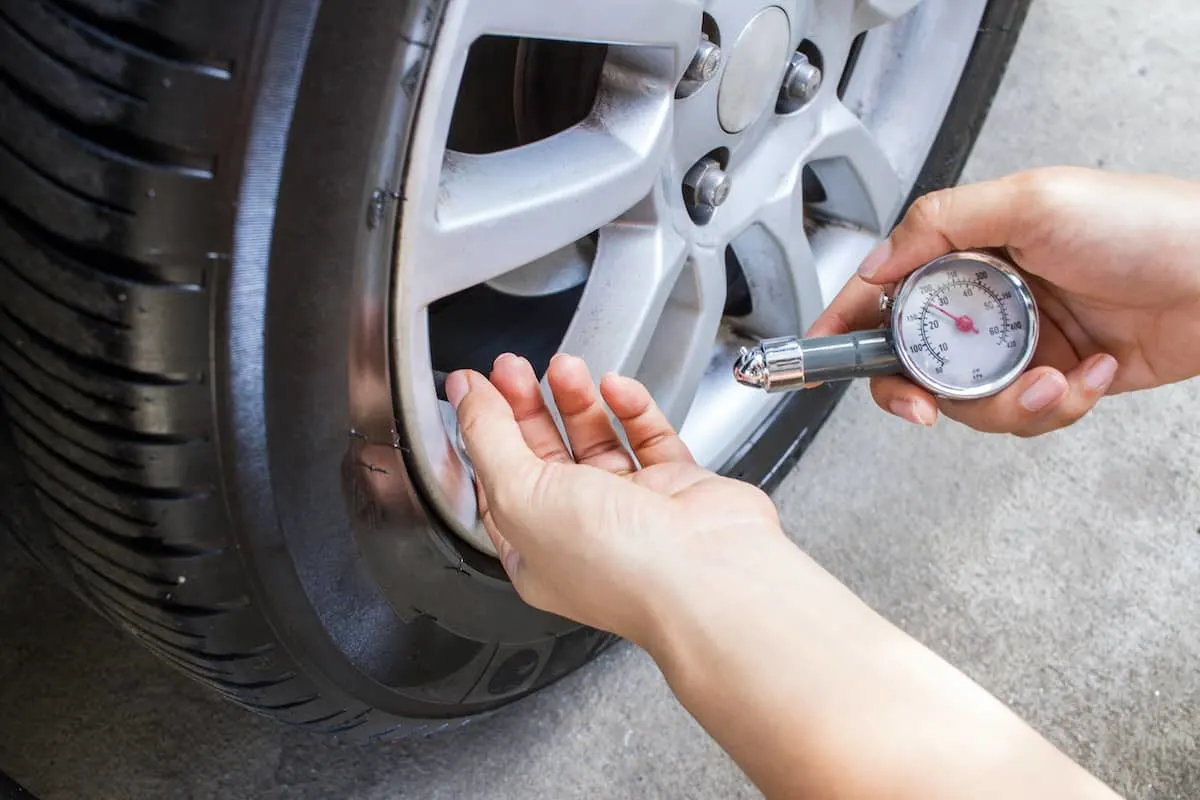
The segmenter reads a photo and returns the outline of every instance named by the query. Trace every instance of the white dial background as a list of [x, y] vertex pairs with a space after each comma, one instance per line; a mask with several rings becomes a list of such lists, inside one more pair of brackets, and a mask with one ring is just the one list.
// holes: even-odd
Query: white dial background
[[903, 350], [910, 364], [932, 381], [952, 389], [968, 391], [1008, 377], [1019, 365], [1026, 351], [1031, 323], [1026, 306], [1005, 274], [980, 262], [956, 261], [935, 267], [922, 274], [899, 301], [903, 303], [897, 335], [897, 346]]

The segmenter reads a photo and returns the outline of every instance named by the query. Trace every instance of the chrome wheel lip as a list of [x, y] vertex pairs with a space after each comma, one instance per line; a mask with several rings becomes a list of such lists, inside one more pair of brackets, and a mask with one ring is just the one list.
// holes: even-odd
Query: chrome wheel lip
[[[856, 111], [832, 120], [802, 111], [790, 116], [788, 130], [801, 144], [788, 147], [761, 118], [733, 142], [713, 118], [706, 126], [693, 120], [704, 96], [719, 94], [720, 79], [677, 101], [674, 88], [699, 43], [699, 6], [684, 0], [663, 0], [664, 8], [684, 19], [694, 10], [694, 34], [642, 52], [621, 48], [635, 65], [626, 71], [640, 82], [618, 138], [656, 167], [643, 185], [614, 200], [636, 210], [631, 229], [647, 220], [652, 233], [615, 238], [631, 254], [652, 253], [655, 261], [676, 271], [695, 269], [698, 305], [715, 296], [717, 266], [723, 279], [725, 247], [752, 229], [749, 244], [788, 249], [787, 226], [750, 224], [765, 204], [779, 203], [781, 220], [796, 219], [788, 188], [800, 185], [801, 158], [817, 138], [840, 125], [853, 132], [857, 124], [878, 136], [878, 148], [897, 177], [888, 199], [866, 197], [858, 227], [823, 227], [801, 244], [815, 268], [796, 279], [792, 289], [800, 299], [791, 317], [755, 320], [761, 326], [791, 324], [793, 334], [820, 313], [891, 225], [933, 145], [966, 63], [987, 0], [926, 0], [911, 13], [871, 33], [859, 54], [856, 76], [840, 106]], [[412, 451], [408, 460], [434, 508], [460, 537], [487, 554], [493, 547], [476, 521], [473, 482], [463, 459], [453, 414], [437, 400], [429, 354], [427, 293], [418, 265], [429, 252], [420, 246], [445, 191], [444, 168], [456, 169], [455, 156], [433, 158], [443, 145], [448, 122], [445, 98], [422, 98], [401, 213], [393, 294], [392, 340], [398, 414]], [[745, 338], [742, 328], [709, 316], [715, 335], [702, 355], [696, 337], [681, 339], [681, 353], [706, 362], [691, 378], [695, 396], [668, 399], [686, 440], [704, 465], [720, 469], [777, 409], [780, 398], [762, 396], [734, 385], [728, 367]], [[737, 186], [709, 226], [693, 223], [676, 188], [702, 147], [733, 144]], [[483, 21], [468, 19], [484, 0], [452, 0], [430, 66], [426, 92], [455, 93], [465, 57], [460, 48], [446, 47], [468, 31], [483, 32], [506, 26], [495, 13]], [[791, 20], [816, 18], [810, 31], [824, 23], [823, 10], [847, 2], [779, 2]], [[763, 8], [737, 0], [714, 4], [737, 12], [730, 19], [748, 18]], [[913, 42], [939, 40], [936, 58], [913, 57]], [[820, 95], [834, 92], [841, 74], [827, 70]], [[758, 192], [758, 200], [738, 202], [744, 180]], [[858, 14], [880, 14], [874, 3], [856, 3]], [[515, 22], [500, 32], [529, 33]], [[663, 357], [644, 351], [640, 355], [661, 364]], [[852, 28], [846, 28], [843, 44], [848, 53]]]

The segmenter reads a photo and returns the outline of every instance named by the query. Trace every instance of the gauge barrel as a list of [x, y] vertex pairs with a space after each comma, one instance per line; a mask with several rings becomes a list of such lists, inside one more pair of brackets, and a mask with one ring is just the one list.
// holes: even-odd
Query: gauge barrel
[[902, 366], [895, 349], [892, 331], [885, 329], [828, 337], [809, 338], [785, 337], [764, 340], [755, 348], [743, 349], [734, 367], [734, 377], [743, 385], [773, 393], [795, 391], [815, 383], [837, 382], [902, 372]]

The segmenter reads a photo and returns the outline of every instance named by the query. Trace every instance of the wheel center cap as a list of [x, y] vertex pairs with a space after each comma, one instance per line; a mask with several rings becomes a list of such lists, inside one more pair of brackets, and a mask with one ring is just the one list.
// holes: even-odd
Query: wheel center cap
[[740, 133], [760, 117], [778, 95], [782, 78], [791, 52], [791, 35], [789, 18], [781, 8], [774, 6], [762, 10], [748, 23], [739, 36], [727, 61], [718, 96], [718, 116], [722, 128], [729, 133]]

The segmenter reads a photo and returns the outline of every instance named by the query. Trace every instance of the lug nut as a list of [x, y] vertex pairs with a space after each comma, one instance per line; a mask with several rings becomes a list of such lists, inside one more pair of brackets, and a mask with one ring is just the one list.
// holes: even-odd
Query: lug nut
[[717, 74], [723, 58], [722, 52], [719, 46], [706, 39], [701, 41], [684, 76], [684, 80], [699, 83], [707, 83]]
[[706, 157], [693, 166], [684, 179], [684, 198], [694, 218], [706, 220], [713, 212], [727, 200], [731, 186], [731, 179], [715, 158]]
[[822, 85], [823, 77], [821, 70], [811, 63], [805, 53], [797, 52], [792, 57], [784, 77], [779, 104], [779, 110], [784, 113], [794, 111], [811, 102], [817, 95]]

